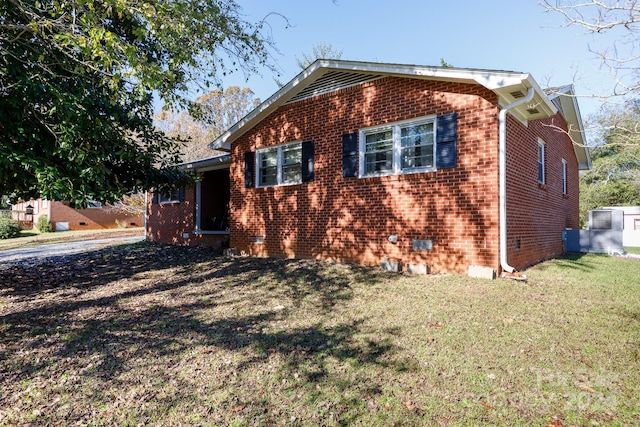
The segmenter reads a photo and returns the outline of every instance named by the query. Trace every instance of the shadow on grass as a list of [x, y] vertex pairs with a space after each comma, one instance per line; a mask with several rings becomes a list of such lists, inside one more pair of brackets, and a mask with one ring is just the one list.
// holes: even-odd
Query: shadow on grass
[[[167, 357], [179, 358], [199, 347], [242, 354], [235, 367], [238, 371], [248, 370], [275, 355], [285, 361], [279, 368], [288, 375], [295, 372], [309, 385], [321, 383], [333, 375], [333, 382], [341, 381], [328, 371], [327, 360], [338, 360], [349, 364], [388, 366], [395, 350], [389, 336], [362, 339], [363, 321], [358, 319], [327, 322], [338, 305], [353, 298], [352, 282], [376, 284], [382, 281], [393, 281], [397, 276], [362, 267], [319, 263], [315, 261], [219, 257], [206, 249], [164, 246], [140, 243], [26, 265], [4, 266], [2, 279], [12, 276], [11, 285], [0, 288], [0, 295], [10, 302], [0, 307], [0, 379], [3, 384], [14, 384], [29, 378], [60, 375], [64, 372], [73, 372], [112, 384], [114, 378]], [[274, 306], [272, 300], [286, 299], [287, 307]], [[299, 316], [310, 316], [306, 322], [299, 322]]]
[[568, 270], [578, 270], [584, 272], [592, 271], [596, 268], [587, 255], [594, 255], [592, 254], [573, 252], [568, 252], [555, 259], [553, 263], [546, 265], [542, 264], [537, 266], [537, 268], [543, 271], [551, 267]]
[[40, 235], [40, 233], [35, 231], [28, 231], [24, 230], [20, 232], [20, 234], [15, 238], [30, 237], [36, 236]]

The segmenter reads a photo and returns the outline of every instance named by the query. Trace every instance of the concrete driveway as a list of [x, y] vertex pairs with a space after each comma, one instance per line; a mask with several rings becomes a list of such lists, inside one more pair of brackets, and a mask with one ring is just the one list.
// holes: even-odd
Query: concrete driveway
[[33, 247], [0, 251], [0, 263], [10, 263], [28, 260], [32, 261], [57, 256], [62, 256], [80, 253], [120, 244], [135, 243], [145, 240], [145, 236], [130, 236], [128, 237], [122, 237], [94, 240], [78, 241], [66, 243], [44, 245]]

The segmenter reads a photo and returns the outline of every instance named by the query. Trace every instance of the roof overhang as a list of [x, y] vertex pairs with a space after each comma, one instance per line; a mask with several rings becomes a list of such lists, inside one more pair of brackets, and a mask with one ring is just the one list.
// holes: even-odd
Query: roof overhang
[[568, 133], [572, 141], [580, 170], [587, 170], [591, 169], [591, 161], [586, 139], [583, 123], [577, 101], [577, 97], [573, 85], [569, 85], [561, 87], [547, 90], [549, 99], [557, 104], [568, 125]]
[[196, 172], [205, 172], [213, 170], [226, 169], [230, 167], [230, 154], [224, 154], [196, 161], [184, 163], [178, 166], [179, 169], [190, 170]]
[[[319, 95], [364, 82], [390, 76], [481, 85], [497, 95], [500, 106], [506, 106], [525, 96], [530, 88], [534, 88], [534, 98], [530, 101], [508, 111], [521, 122], [551, 117], [557, 113], [558, 109], [529, 73], [475, 69], [441, 67], [319, 59], [313, 63], [242, 119], [222, 134], [210, 144], [210, 148], [229, 151], [233, 141], [241, 136], [282, 105]], [[583, 129], [579, 111], [574, 118], [579, 129]], [[588, 157], [581, 153], [580, 163], [588, 162]], [[577, 111], [577, 102], [573, 107]]]

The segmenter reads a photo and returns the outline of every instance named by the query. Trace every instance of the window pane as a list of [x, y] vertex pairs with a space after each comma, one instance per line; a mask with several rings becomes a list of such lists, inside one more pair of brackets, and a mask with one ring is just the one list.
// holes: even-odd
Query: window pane
[[544, 145], [540, 143], [538, 145], [538, 180], [540, 183], [545, 184], [544, 175]]
[[269, 167], [267, 168], [261, 168], [260, 173], [260, 185], [273, 185], [277, 184], [277, 167]]
[[426, 147], [419, 147], [403, 148], [402, 153], [401, 165], [402, 169], [433, 167], [433, 145]]
[[370, 152], [392, 150], [393, 142], [393, 134], [392, 130], [387, 130], [379, 133], [371, 134], [366, 135], [365, 142], [365, 152], [369, 153]]
[[390, 129], [381, 132], [365, 135], [365, 169], [364, 174], [386, 173], [393, 171], [393, 131]]
[[421, 168], [433, 167], [433, 158], [434, 140], [433, 123], [425, 123], [420, 125], [408, 126], [401, 129], [401, 145], [402, 149], [401, 166], [402, 169]]
[[393, 159], [392, 152], [390, 149], [389, 151], [373, 153], [365, 153], [365, 174], [375, 173], [390, 172], [393, 170]]
[[301, 164], [302, 158], [302, 148], [301, 144], [295, 144], [295, 145], [288, 147], [283, 148], [284, 165]]
[[260, 155], [261, 162], [260, 163], [260, 167], [267, 167], [276, 166], [277, 164], [277, 152], [278, 151], [275, 150], [271, 151], [262, 152]]
[[283, 154], [282, 179], [284, 183], [296, 183], [302, 181], [301, 171], [302, 155], [302, 144], [295, 144], [282, 148]]
[[294, 165], [284, 166], [283, 169], [283, 183], [292, 183], [301, 182], [302, 179], [301, 174], [301, 167], [299, 163]]
[[404, 147], [433, 144], [433, 123], [427, 123], [418, 125], [405, 127], [401, 129], [401, 146]]
[[271, 150], [260, 153], [259, 180], [260, 185], [273, 185], [277, 184], [277, 150]]

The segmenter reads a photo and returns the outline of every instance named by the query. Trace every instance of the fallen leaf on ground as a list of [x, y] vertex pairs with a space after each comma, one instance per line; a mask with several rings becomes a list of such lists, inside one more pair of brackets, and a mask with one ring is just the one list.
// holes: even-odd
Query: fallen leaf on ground
[[586, 385], [582, 384], [583, 385], [579, 385], [578, 387], [580, 390], [587, 391], [591, 393], [595, 393], [596, 391], [596, 390]]
[[492, 410], [495, 410], [495, 407], [488, 403], [484, 401], [481, 401], [481, 404], [486, 407]]

